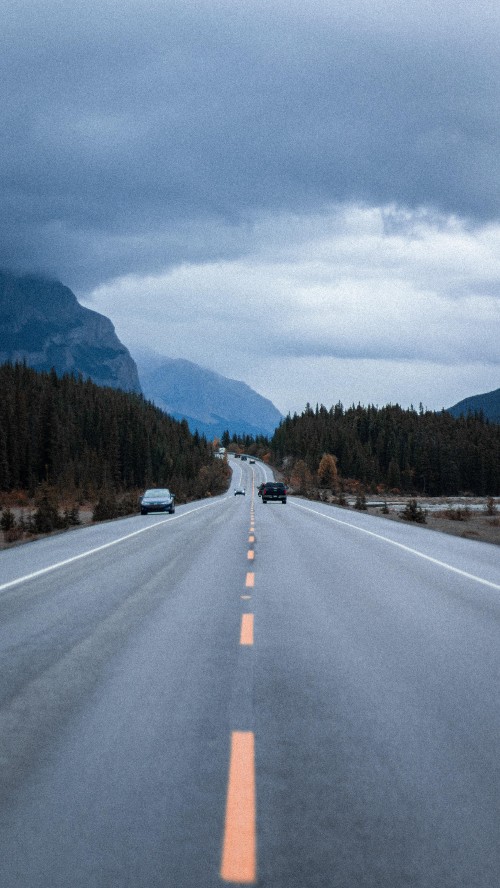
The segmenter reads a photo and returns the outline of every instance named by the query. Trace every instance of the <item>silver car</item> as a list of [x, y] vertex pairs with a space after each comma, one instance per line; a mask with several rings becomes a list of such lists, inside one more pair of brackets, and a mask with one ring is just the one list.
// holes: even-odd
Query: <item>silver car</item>
[[141, 514], [145, 516], [149, 512], [159, 512], [163, 511], [172, 514], [175, 512], [175, 495], [171, 493], [168, 489], [147, 489], [140, 499], [140, 506]]

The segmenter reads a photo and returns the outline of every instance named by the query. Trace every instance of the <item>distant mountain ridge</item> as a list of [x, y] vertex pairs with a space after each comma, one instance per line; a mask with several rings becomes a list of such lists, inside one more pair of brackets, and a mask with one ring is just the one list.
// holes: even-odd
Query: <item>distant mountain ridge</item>
[[448, 412], [455, 417], [482, 412], [486, 419], [492, 422], [500, 424], [500, 388], [491, 392], [468, 397], [464, 399], [448, 409]]
[[112, 322], [106, 317], [80, 305], [71, 290], [58, 281], [46, 279], [33, 275], [19, 275], [0, 270], [0, 363], [24, 362], [35, 370], [50, 371], [53, 367], [58, 375], [66, 373], [81, 374], [99, 385], [140, 393], [141, 389], [136, 365], [127, 349], [117, 337]]
[[141, 383], [145, 397], [178, 419], [186, 419], [192, 432], [196, 430], [208, 438], [219, 437], [227, 430], [232, 434], [245, 435], [272, 435], [283, 417], [272, 402], [256, 392], [244, 382], [228, 378], [185, 359], [176, 359], [157, 356], [151, 360], [138, 352], [135, 356], [139, 369]]

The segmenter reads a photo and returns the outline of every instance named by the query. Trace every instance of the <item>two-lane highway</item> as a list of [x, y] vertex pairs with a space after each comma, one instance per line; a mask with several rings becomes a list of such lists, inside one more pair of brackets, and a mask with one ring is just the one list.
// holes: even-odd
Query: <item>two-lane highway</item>
[[[227, 496], [178, 508], [174, 517], [140, 516], [66, 534], [0, 553], [0, 766], [2, 798], [0, 820], [0, 884], [10, 888], [184, 888], [250, 883], [281, 888], [376, 888], [467, 888], [494, 888], [500, 871], [500, 566], [497, 548], [293, 498], [286, 503], [262, 504], [255, 487], [271, 473], [266, 466], [232, 460], [233, 484]], [[246, 486], [246, 496], [233, 496], [239, 486]]]

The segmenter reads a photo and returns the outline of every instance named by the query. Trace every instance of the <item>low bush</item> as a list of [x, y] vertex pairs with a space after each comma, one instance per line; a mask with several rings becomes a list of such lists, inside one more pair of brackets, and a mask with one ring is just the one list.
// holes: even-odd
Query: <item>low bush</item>
[[100, 496], [93, 510], [92, 520], [97, 522], [114, 519], [121, 516], [118, 502], [115, 494], [111, 491], [103, 491]]
[[450, 507], [439, 512], [438, 513], [438, 517], [439, 517], [454, 521], [468, 521], [471, 516], [471, 511], [468, 507], [462, 508], [455, 508]]
[[416, 499], [410, 499], [402, 513], [402, 516], [404, 520], [425, 524], [427, 521], [427, 510], [425, 510], [417, 503]]
[[79, 507], [76, 505], [71, 508], [65, 508], [63, 514], [63, 522], [65, 527], [72, 527], [81, 525], [81, 521], [79, 513]]
[[53, 490], [43, 485], [36, 499], [37, 508], [33, 516], [33, 526], [34, 532], [38, 534], [49, 533], [55, 530], [62, 529], [66, 527], [64, 519], [60, 514]]
[[127, 493], [120, 497], [115, 495], [113, 491], [105, 490], [101, 494], [94, 508], [93, 513], [92, 520], [97, 522], [119, 518], [136, 513], [138, 510], [138, 492]]
[[358, 493], [354, 505], [354, 509], [362, 511], [366, 511], [367, 509], [366, 497], [364, 493]]
[[16, 520], [14, 514], [10, 508], [5, 508], [2, 512], [0, 523], [0, 528], [3, 530], [4, 534], [10, 531], [15, 528], [16, 524]]
[[14, 543], [19, 541], [23, 538], [24, 532], [21, 527], [16, 525], [8, 530], [4, 531], [4, 539], [6, 543]]

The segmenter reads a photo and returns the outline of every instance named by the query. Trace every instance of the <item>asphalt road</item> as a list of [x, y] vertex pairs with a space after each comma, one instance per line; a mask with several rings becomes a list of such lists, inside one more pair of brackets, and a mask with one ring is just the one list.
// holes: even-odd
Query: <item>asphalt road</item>
[[[299, 499], [264, 506], [252, 490], [270, 470], [234, 460], [233, 488], [226, 497], [178, 507], [174, 516], [139, 516], [61, 535], [0, 553], [0, 886], [8, 888], [209, 888], [227, 884], [298, 888], [498, 888], [500, 868], [500, 564], [498, 548]], [[246, 485], [245, 497], [231, 491]]]

